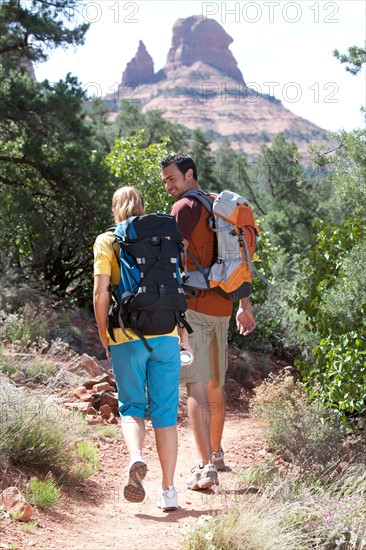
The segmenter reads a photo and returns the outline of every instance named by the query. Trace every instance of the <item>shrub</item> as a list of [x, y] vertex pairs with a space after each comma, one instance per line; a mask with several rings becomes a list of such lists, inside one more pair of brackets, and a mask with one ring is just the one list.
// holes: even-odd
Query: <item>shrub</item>
[[289, 530], [283, 522], [283, 509], [266, 496], [257, 497], [249, 497], [238, 506], [231, 506], [225, 514], [214, 516], [204, 515], [198, 518], [197, 524], [192, 527], [184, 526], [182, 546], [186, 550], [230, 550], [234, 549], [257, 550], [272, 550], [276, 548], [283, 550], [292, 550], [310, 548], [306, 543], [306, 537], [295, 529]]
[[61, 497], [61, 491], [53, 477], [50, 478], [43, 481], [33, 477], [29, 482], [29, 489], [26, 494], [26, 498], [28, 499], [30, 503], [39, 507], [40, 508], [52, 508], [56, 506], [59, 501]]
[[99, 460], [98, 451], [96, 447], [85, 441], [78, 441], [75, 448], [76, 454], [76, 458], [75, 463], [73, 466], [73, 474], [77, 477], [82, 478], [86, 478], [93, 474], [99, 467]]
[[286, 476], [281, 480], [277, 477], [273, 482], [270, 476], [257, 494], [243, 493], [239, 500], [227, 500], [224, 504], [224, 510], [214, 515], [204, 515], [199, 517], [196, 524], [183, 526], [182, 545], [185, 550], [229, 550], [233, 549], [258, 550], [268, 550], [279, 549], [283, 550], [324, 549], [360, 550], [366, 547], [366, 526], [364, 521], [366, 510], [366, 475], [363, 466], [348, 466], [341, 474], [337, 468], [327, 478], [326, 483], [320, 484], [311, 480], [301, 481]]
[[44, 364], [36, 362], [32, 362], [27, 368], [27, 376], [30, 378], [37, 378], [43, 381], [47, 382], [47, 379], [51, 377], [56, 373], [56, 369], [55, 365], [49, 364]]
[[328, 410], [317, 400], [309, 401], [306, 395], [303, 385], [287, 374], [271, 375], [256, 389], [254, 398], [250, 406], [251, 413], [262, 422], [267, 431], [269, 443], [276, 449], [282, 451], [287, 459], [293, 462], [304, 472], [314, 473], [330, 467], [340, 459], [345, 453], [343, 442], [345, 431], [334, 413]]
[[75, 456], [75, 443], [89, 430], [86, 422], [78, 414], [64, 411], [54, 402], [47, 398], [33, 395], [28, 392], [19, 390], [7, 382], [0, 380], [0, 455], [15, 465], [25, 467], [30, 467], [35, 471], [61, 473], [70, 472]]

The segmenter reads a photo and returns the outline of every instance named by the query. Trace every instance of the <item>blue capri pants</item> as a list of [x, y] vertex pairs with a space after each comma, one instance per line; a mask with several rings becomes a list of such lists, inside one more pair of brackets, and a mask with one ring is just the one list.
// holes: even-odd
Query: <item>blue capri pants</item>
[[112, 368], [116, 382], [118, 394], [120, 417], [133, 416], [146, 419], [148, 411], [154, 428], [162, 428], [176, 425], [177, 421], [179, 394], [180, 356], [178, 338], [173, 336], [148, 337], [148, 342], [153, 351], [148, 351], [140, 339], [109, 346]]

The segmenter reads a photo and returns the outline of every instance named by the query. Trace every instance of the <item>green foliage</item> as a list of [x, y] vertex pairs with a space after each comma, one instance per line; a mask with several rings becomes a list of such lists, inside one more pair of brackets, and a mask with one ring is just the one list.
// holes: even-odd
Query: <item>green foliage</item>
[[160, 143], [154, 143], [148, 146], [144, 146], [144, 131], [140, 131], [130, 137], [118, 139], [110, 154], [106, 157], [106, 162], [111, 172], [114, 176], [114, 187], [126, 185], [131, 185], [137, 187], [142, 193], [144, 198], [146, 214], [156, 211], [165, 212], [169, 212], [171, 207], [172, 201], [168, 194], [165, 192], [160, 173], [160, 163], [161, 159], [169, 154], [169, 142], [168, 138], [164, 138]]
[[106, 424], [97, 424], [93, 427], [93, 431], [97, 439], [101, 439], [105, 438], [111, 440], [120, 441], [122, 437], [120, 428], [119, 427], [115, 425]]
[[93, 99], [86, 104], [87, 118], [94, 135], [97, 149], [108, 155], [117, 140], [131, 136], [142, 129], [145, 132], [142, 134], [143, 144], [146, 148], [156, 142], [160, 142], [164, 136], [169, 136], [172, 148], [177, 151], [185, 149], [191, 131], [180, 124], [171, 122], [163, 118], [164, 110], [153, 109], [143, 113], [140, 105], [136, 102], [124, 99], [121, 103], [118, 113], [114, 120], [109, 120], [110, 111], [116, 109], [115, 105], [112, 106], [100, 99]]
[[30, 520], [25, 523], [22, 523], [21, 526], [22, 531], [27, 533], [31, 533], [38, 527], [38, 523], [37, 520]]
[[0, 44], [1, 63], [0, 68], [1, 91], [0, 112], [0, 191], [3, 198], [0, 207], [1, 220], [0, 271], [20, 269], [23, 277], [38, 278], [61, 295], [73, 292], [77, 298], [90, 286], [89, 275], [92, 258], [92, 245], [99, 219], [105, 217], [104, 194], [108, 174], [99, 157], [93, 150], [91, 135], [85, 123], [82, 105], [85, 95], [76, 79], [68, 74], [65, 80], [51, 85], [48, 81], [35, 82], [24, 68], [28, 60], [44, 60], [53, 47], [82, 44], [88, 26], [83, 24], [71, 29], [72, 15], [81, 3], [77, 0], [56, 0], [52, 2], [33, 0], [27, 3], [10, 0], [0, 6], [2, 30]]
[[352, 214], [358, 219], [363, 218], [366, 205], [366, 164], [365, 160], [366, 150], [366, 130], [355, 130], [349, 133], [342, 131], [334, 135], [334, 138], [339, 140], [342, 146], [337, 152], [334, 161], [334, 169], [333, 180], [335, 187], [335, 193], [339, 203], [342, 208], [346, 213], [345, 218]]
[[54, 0], [50, 2], [46, 0], [30, 0], [26, 2], [20, 2], [16, 0], [3, 0], [0, 9], [0, 55], [4, 64], [15, 67], [27, 60], [35, 61], [46, 60], [51, 50], [59, 46], [66, 47], [70, 45], [84, 44], [84, 36], [90, 25], [84, 23], [71, 29], [66, 23], [73, 22], [78, 9], [82, 4], [80, 0]]
[[55, 365], [51, 364], [41, 363], [34, 360], [27, 368], [27, 376], [30, 378], [37, 378], [41, 382], [46, 383], [50, 377], [54, 376], [56, 369]]
[[86, 441], [78, 441], [75, 448], [76, 456], [75, 462], [72, 469], [74, 475], [79, 478], [87, 478], [97, 471], [99, 467], [99, 458], [98, 451], [97, 447], [93, 445]]
[[[304, 379], [308, 382], [311, 394], [316, 395], [326, 403], [344, 413], [356, 413], [364, 415], [366, 411], [366, 328], [361, 328], [358, 332], [352, 331], [337, 336], [331, 335], [323, 339], [313, 349], [314, 359], [310, 367], [304, 369]], [[312, 389], [312, 383], [315, 378], [319, 386], [318, 390]]]
[[347, 63], [346, 70], [350, 72], [354, 75], [356, 75], [362, 70], [362, 65], [366, 63], [366, 51], [365, 47], [360, 48], [356, 46], [352, 46], [348, 48], [348, 54], [341, 54], [336, 48], [333, 52], [333, 55], [342, 63]]
[[245, 487], [255, 487], [259, 488], [269, 484], [275, 482], [281, 475], [278, 464], [277, 465], [275, 460], [272, 456], [267, 459], [261, 462], [257, 465], [250, 466], [241, 471], [238, 477]]
[[187, 153], [193, 158], [197, 166], [198, 178], [199, 183], [204, 191], [219, 191], [223, 188], [220, 186], [220, 182], [216, 175], [215, 158], [210, 148], [211, 141], [205, 136], [201, 130], [195, 129], [193, 132], [192, 139], [189, 144]]
[[230, 550], [234, 549], [257, 550], [271, 550], [275, 548], [281, 548], [281, 550], [299, 550], [312, 547], [307, 545], [308, 539], [303, 536], [298, 529], [289, 529], [283, 520], [287, 513], [286, 508], [279, 505], [266, 495], [262, 499], [248, 496], [238, 504], [234, 502], [224, 502], [226, 510], [225, 514], [209, 515], [201, 515], [198, 519], [196, 524], [186, 526], [182, 533], [182, 546], [184, 550]]
[[324, 404], [340, 411], [344, 419], [348, 413], [365, 414], [366, 330], [365, 318], [366, 308], [366, 230], [364, 220], [364, 214], [366, 205], [365, 130], [356, 130], [350, 133], [340, 132], [333, 137], [340, 141], [340, 146], [334, 149], [330, 158], [323, 153], [319, 154], [319, 161], [333, 164], [331, 179], [335, 188], [335, 196], [343, 213], [338, 224], [318, 220], [314, 226], [317, 230], [310, 252], [299, 264], [300, 274], [295, 289], [295, 293], [290, 301], [306, 319], [304, 328], [315, 336], [317, 340], [311, 358], [306, 348], [298, 361], [302, 375], [307, 384], [309, 393], [318, 397]]
[[51, 477], [43, 481], [34, 477], [29, 480], [29, 488], [26, 494], [26, 498], [32, 504], [42, 509], [47, 508], [53, 508], [57, 505], [60, 500], [61, 496], [61, 491], [53, 477]]
[[46, 334], [46, 320], [36, 320], [34, 318], [28, 317], [25, 313], [24, 317], [20, 312], [11, 314], [4, 317], [3, 333], [5, 337], [9, 338], [10, 341], [16, 345], [18, 349], [26, 349], [31, 344], [41, 338], [44, 338]]
[[[265, 214], [263, 228], [269, 231], [271, 240], [275, 246], [279, 246], [291, 254], [302, 253], [307, 244], [309, 237], [314, 231], [312, 224], [319, 201], [319, 190], [316, 186], [316, 181], [309, 180], [306, 176], [297, 146], [293, 143], [285, 140], [283, 134], [279, 134], [270, 146], [262, 145], [262, 155], [258, 158], [258, 167], [261, 184], [254, 193], [256, 203], [260, 204], [262, 210]], [[252, 194], [255, 188], [251, 186]]]
[[307, 274], [298, 285], [298, 293], [295, 300], [299, 311], [306, 313], [308, 329], [319, 335], [319, 342], [313, 349], [313, 358], [307, 361], [299, 361], [304, 380], [308, 383], [310, 392], [314, 393], [313, 385], [315, 380], [318, 385], [317, 394], [323, 402], [343, 412], [356, 412], [363, 415], [366, 408], [365, 394], [366, 382], [366, 327], [365, 323], [366, 301], [365, 279], [366, 271], [366, 259], [365, 248], [366, 232], [363, 220], [348, 220], [340, 227], [323, 224], [313, 250], [302, 264], [302, 272]]

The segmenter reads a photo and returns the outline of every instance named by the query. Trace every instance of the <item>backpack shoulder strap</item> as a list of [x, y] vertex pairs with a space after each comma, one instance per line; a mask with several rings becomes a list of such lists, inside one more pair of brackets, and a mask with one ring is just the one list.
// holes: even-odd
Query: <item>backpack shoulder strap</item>
[[211, 196], [198, 189], [191, 189], [187, 191], [181, 196], [181, 198], [190, 197], [195, 198], [201, 202], [202, 204], [211, 215], [214, 200]]
[[116, 229], [116, 225], [112, 225], [114, 226], [110, 226], [103, 231], [106, 232], [112, 232], [113, 232], [113, 234]]

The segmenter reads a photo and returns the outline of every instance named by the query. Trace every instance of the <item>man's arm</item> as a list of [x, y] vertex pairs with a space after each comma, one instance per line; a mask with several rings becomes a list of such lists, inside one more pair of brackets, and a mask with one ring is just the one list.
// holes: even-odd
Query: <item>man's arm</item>
[[109, 293], [110, 277], [109, 275], [95, 275], [94, 280], [94, 284], [93, 301], [95, 316], [99, 332], [99, 336], [107, 355], [107, 359], [110, 360], [108, 347], [109, 343], [107, 333], [107, 322], [110, 299]]
[[236, 322], [237, 328], [240, 334], [245, 336], [251, 332], [255, 329], [256, 325], [251, 306], [249, 297], [245, 298], [241, 298], [238, 310], [236, 314]]

